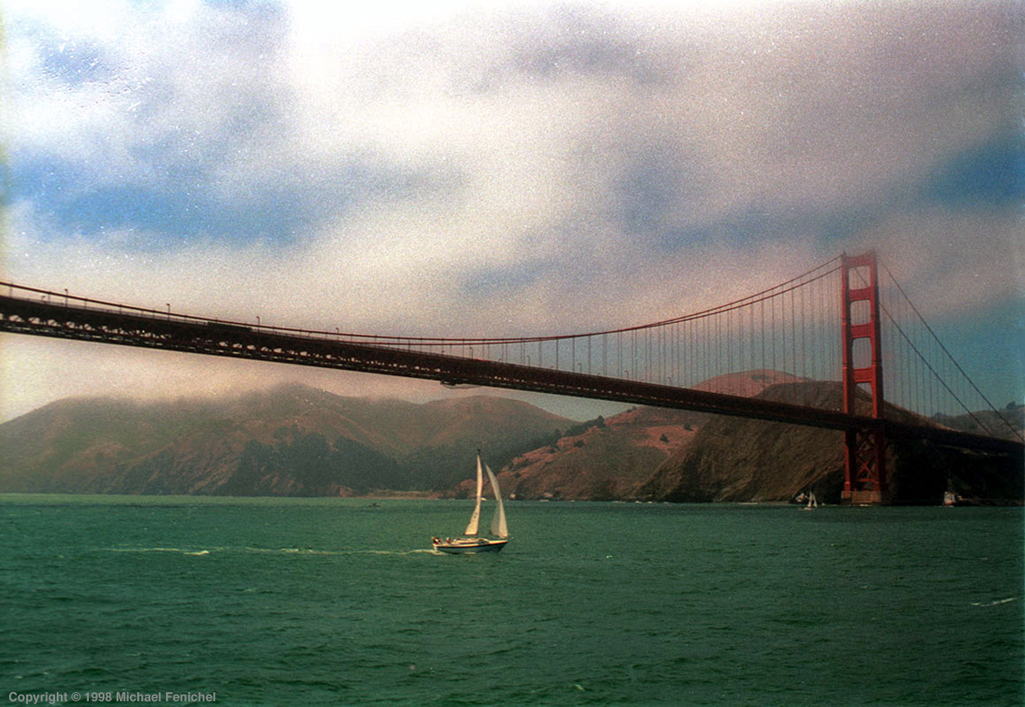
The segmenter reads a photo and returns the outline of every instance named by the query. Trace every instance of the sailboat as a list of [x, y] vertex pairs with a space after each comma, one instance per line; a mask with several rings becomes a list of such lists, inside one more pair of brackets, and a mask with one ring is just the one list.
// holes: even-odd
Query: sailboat
[[[479, 450], [477, 455], [476, 502], [474, 510], [462, 537], [442, 539], [438, 537], [432, 537], [432, 544], [435, 550], [452, 554], [466, 554], [486, 552], [499, 552], [508, 543], [508, 528], [500, 489], [496, 477], [486, 464], [482, 465]], [[497, 508], [491, 523], [490, 534], [496, 538], [478, 537], [478, 530], [482, 499], [483, 483], [483, 471], [486, 471], [495, 496]]]
[[817, 499], [816, 498], [814, 492], [810, 492], [808, 496], [808, 501], [806, 506], [801, 510], [809, 511], [814, 509], [818, 507]]

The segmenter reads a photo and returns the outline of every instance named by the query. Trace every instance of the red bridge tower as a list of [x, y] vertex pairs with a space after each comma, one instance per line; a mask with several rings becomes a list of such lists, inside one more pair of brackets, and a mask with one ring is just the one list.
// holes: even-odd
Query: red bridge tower
[[[871, 416], [875, 422], [871, 425], [847, 429], [845, 444], [845, 481], [841, 502], [855, 504], [877, 504], [883, 502], [887, 491], [883, 380], [878, 273], [875, 252], [854, 256], [842, 255], [842, 350], [843, 412], [855, 416], [858, 406], [858, 386], [867, 385], [871, 394]], [[861, 400], [861, 408], [867, 407], [867, 401]]]

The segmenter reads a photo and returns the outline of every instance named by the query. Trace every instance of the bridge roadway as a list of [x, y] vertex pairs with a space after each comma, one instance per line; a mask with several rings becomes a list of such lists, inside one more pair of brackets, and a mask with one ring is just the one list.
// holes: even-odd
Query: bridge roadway
[[[0, 295], [0, 331], [5, 332], [329, 368], [433, 380], [448, 384], [467, 384], [681, 409], [839, 430], [875, 428], [881, 422], [867, 416], [851, 416], [838, 411], [624, 379], [503, 362], [348, 341], [325, 333], [257, 326], [79, 300], [52, 293], [38, 300]], [[946, 446], [1025, 457], [1025, 444], [938, 427], [918, 426], [886, 419], [886, 435], [924, 439]]]

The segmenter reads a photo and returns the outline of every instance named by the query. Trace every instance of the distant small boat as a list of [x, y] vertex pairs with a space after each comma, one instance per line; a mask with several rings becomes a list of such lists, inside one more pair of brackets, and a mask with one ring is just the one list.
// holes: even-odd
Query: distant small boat
[[802, 510], [808, 511], [816, 509], [818, 506], [816, 497], [814, 493], [810, 492], [808, 496], [807, 504]]
[[486, 472], [495, 495], [497, 506], [489, 533], [496, 538], [478, 537], [478, 527], [482, 500], [483, 482], [482, 462], [478, 450], [477, 463], [476, 505], [462, 537], [442, 539], [438, 537], [432, 537], [432, 545], [435, 550], [451, 554], [467, 554], [487, 552], [499, 552], [508, 543], [508, 528], [500, 490], [497, 479], [489, 467], [484, 463], [483, 468]]

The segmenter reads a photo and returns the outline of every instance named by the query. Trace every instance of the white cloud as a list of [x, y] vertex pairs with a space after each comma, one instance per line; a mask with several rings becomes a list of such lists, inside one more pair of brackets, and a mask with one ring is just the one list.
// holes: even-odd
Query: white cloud
[[[3, 117], [12, 161], [38, 155], [85, 170], [64, 188], [85, 197], [104, 186], [133, 185], [174, 191], [176, 206], [274, 215], [296, 209], [289, 236], [174, 232], [172, 225], [119, 223], [94, 233], [47, 210], [47, 199], [26, 186], [9, 209], [3, 259], [6, 277], [89, 296], [253, 321], [395, 333], [494, 334], [581, 331], [682, 314], [766, 287], [847, 249], [879, 245], [931, 302], [947, 301], [929, 279], [952, 268], [960, 298], [982, 303], [1021, 294], [1017, 223], [1000, 209], [953, 214], [912, 202], [915, 190], [946, 158], [1006, 132], [1016, 87], [1008, 7], [1001, 3], [922, 10], [914, 5], [871, 6], [850, 2], [819, 8], [768, 2], [727, 10], [712, 3], [351, 3], [293, 2], [278, 12], [189, 3], [13, 1], [5, 4], [14, 110]], [[75, 53], [97, 56], [103, 70], [70, 80], [52, 67], [74, 65]], [[824, 223], [862, 218], [872, 225], [850, 235], [828, 233]], [[4, 365], [42, 374], [17, 345]], [[145, 378], [156, 365], [141, 357], [125, 364]], [[968, 250], [956, 235], [969, 230], [983, 243]]]
[[880, 256], [887, 268], [905, 289], [914, 293], [915, 304], [928, 320], [976, 311], [1012, 300], [1025, 301], [1025, 240], [1020, 237], [1022, 226], [1021, 216], [1015, 213], [1006, 213], [999, 216], [981, 211], [964, 211], [953, 213], [944, 207], [896, 214], [862, 236], [864, 245], [880, 244]]

